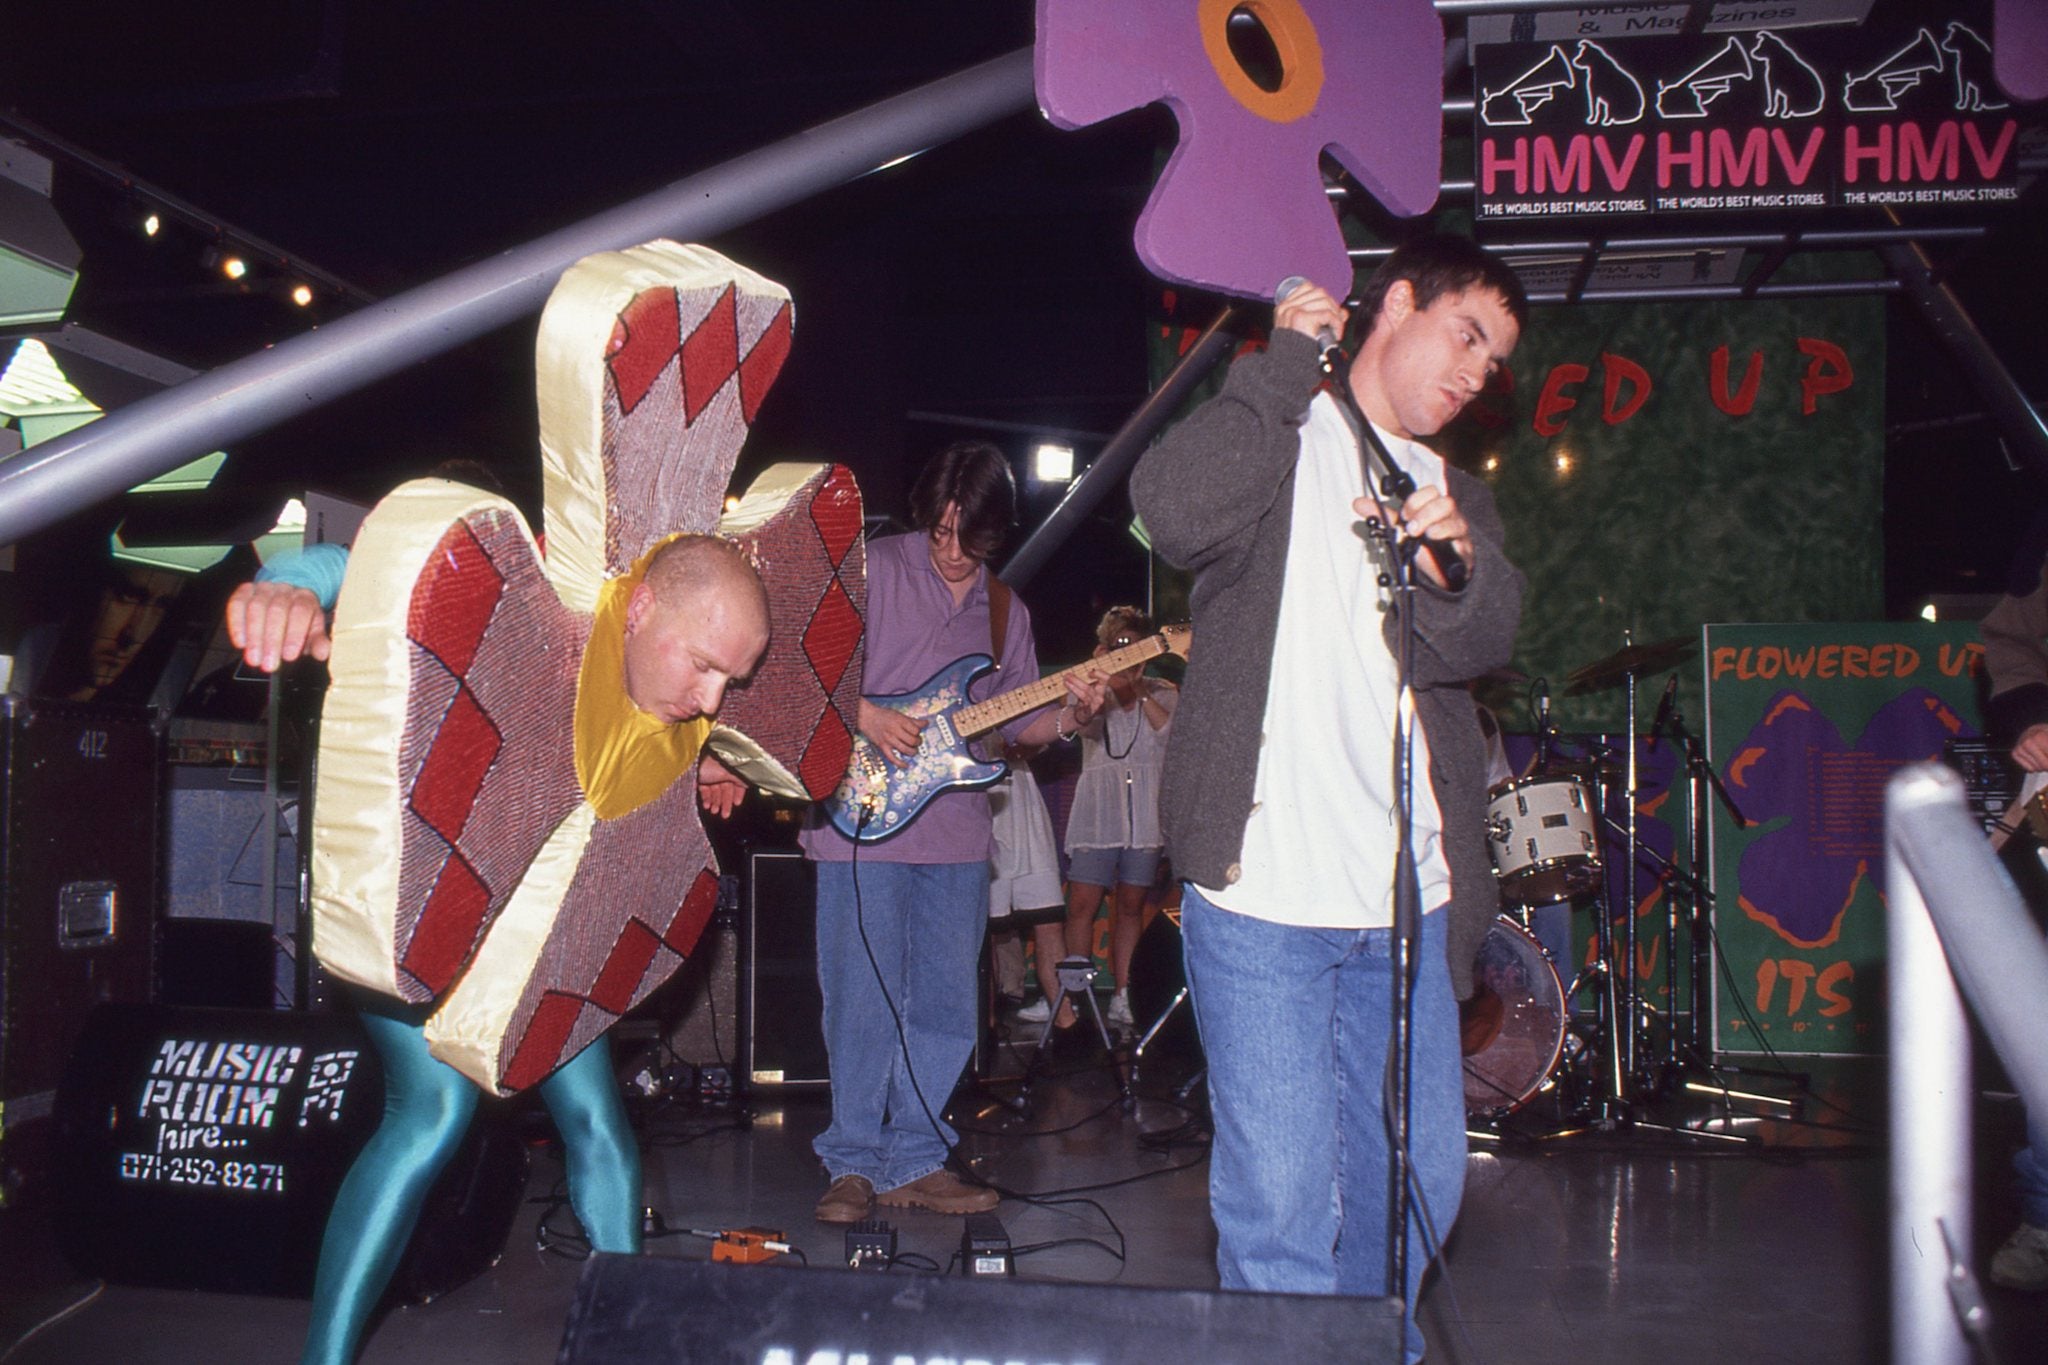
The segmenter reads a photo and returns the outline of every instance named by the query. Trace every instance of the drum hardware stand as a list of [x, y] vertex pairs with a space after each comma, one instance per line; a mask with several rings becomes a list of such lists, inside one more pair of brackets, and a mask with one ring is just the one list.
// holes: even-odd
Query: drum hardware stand
[[[1621, 822], [1609, 816], [1601, 783], [1600, 822], [1620, 835], [1625, 862], [1622, 881], [1623, 923], [1618, 935], [1612, 923], [1611, 903], [1603, 898], [1596, 910], [1595, 937], [1598, 961], [1573, 981], [1574, 994], [1588, 975], [1597, 974], [1601, 984], [1596, 1033], [1600, 1047], [1601, 1091], [1589, 1128], [1569, 1129], [1548, 1136], [1550, 1140], [1620, 1128], [1700, 1139], [1746, 1143], [1752, 1140], [1743, 1136], [1649, 1122], [1637, 1111], [1649, 1092], [1642, 1066], [1649, 1017], [1659, 1013], [1643, 995], [1637, 971], [1639, 953], [1636, 914], [1638, 900], [1637, 859], [1641, 848], [1637, 805], [1643, 783], [1637, 741], [1639, 675], [1674, 662], [1673, 652], [1688, 645], [1681, 639], [1638, 647], [1624, 631], [1624, 646], [1616, 655], [1574, 673], [1572, 691], [1589, 691], [1612, 683], [1618, 674], [1625, 693], [1623, 738], [1627, 746], [1618, 793], [1627, 807]], [[1676, 1042], [1676, 1017], [1667, 1014], [1665, 1022], [1673, 1047]], [[1667, 942], [1675, 944], [1675, 919], [1667, 917]], [[1671, 952], [1665, 954], [1666, 982], [1670, 982]]]
[[[1747, 828], [1751, 823], [1726, 787], [1698, 739], [1687, 728], [1682, 713], [1673, 708], [1669, 723], [1684, 753], [1688, 786], [1687, 823], [1688, 874], [1683, 875], [1683, 887], [1688, 899], [1690, 942], [1689, 964], [1693, 1023], [1682, 1064], [1679, 1059], [1675, 1029], [1671, 1037], [1673, 1073], [1686, 1092], [1720, 1098], [1724, 1102], [1784, 1108], [1786, 1118], [1799, 1118], [1811, 1077], [1806, 1073], [1774, 1071], [1768, 1074], [1790, 1080], [1800, 1093], [1790, 1098], [1730, 1088], [1717, 1079], [1723, 1075], [1745, 1075], [1743, 1068], [1714, 1062], [1710, 1011], [1715, 945], [1713, 930], [1714, 897], [1701, 875], [1708, 862], [1706, 811], [1709, 794], [1720, 801], [1738, 827]], [[1678, 908], [1671, 904], [1669, 933], [1675, 938]], [[1673, 959], [1667, 952], [1667, 971]]]
[[[1070, 998], [1075, 1000], [1077, 1013], [1086, 1015], [1092, 1022], [1106, 1054], [1110, 1057], [1119, 1092], [1127, 1109], [1134, 1104], [1134, 1096], [1121, 1061], [1117, 1059], [1093, 986], [1099, 971], [1091, 957], [1072, 956], [1061, 959], [1056, 968], [1058, 989], [1048, 1011], [1034, 1055], [1019, 1083], [1019, 1098], [1028, 1101], [1034, 1081], [1048, 1053], [1061, 1007]], [[1073, 1028], [1082, 1027], [1078, 1018]]]

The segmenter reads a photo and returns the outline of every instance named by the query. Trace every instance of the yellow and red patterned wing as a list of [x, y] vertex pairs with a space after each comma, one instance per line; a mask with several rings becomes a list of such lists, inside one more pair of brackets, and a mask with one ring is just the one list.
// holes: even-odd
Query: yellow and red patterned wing
[[582, 800], [565, 736], [588, 620], [565, 609], [542, 573], [533, 539], [510, 503], [461, 484], [424, 479], [402, 486], [375, 508], [359, 533], [336, 613], [315, 812], [314, 867], [316, 947], [327, 970], [376, 991], [414, 1002], [431, 999], [455, 980], [554, 828]]
[[842, 465], [775, 465], [761, 475], [719, 529], [747, 546], [767, 588], [771, 610], [770, 647], [747, 686], [730, 688], [708, 745], [718, 757], [753, 785], [795, 800], [817, 799], [830, 792], [848, 765], [858, 721], [866, 597], [861, 496], [850, 472]]

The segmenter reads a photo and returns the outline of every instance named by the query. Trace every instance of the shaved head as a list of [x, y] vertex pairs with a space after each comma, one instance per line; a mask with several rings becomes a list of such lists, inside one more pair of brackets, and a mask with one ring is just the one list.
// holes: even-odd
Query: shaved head
[[716, 713], [728, 683], [748, 676], [764, 651], [769, 631], [769, 600], [758, 575], [738, 544], [713, 535], [687, 534], [668, 542], [656, 552], [629, 600], [626, 619], [625, 686], [636, 706], [670, 723]]

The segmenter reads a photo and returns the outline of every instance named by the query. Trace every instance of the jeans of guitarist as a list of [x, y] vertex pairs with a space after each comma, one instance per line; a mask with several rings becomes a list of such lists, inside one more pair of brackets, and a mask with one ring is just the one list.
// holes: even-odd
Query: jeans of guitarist
[[[879, 1191], [892, 1191], [941, 1169], [955, 1136], [940, 1115], [973, 1050], [978, 958], [986, 926], [992, 823], [988, 797], [981, 791], [954, 790], [937, 796], [897, 834], [858, 845], [824, 824], [804, 831], [803, 850], [818, 866], [818, 943], [824, 1031], [833, 1100], [832, 1122], [813, 1145], [833, 1181], [857, 1174]], [[910, 534], [870, 542], [867, 554], [868, 617], [862, 692], [872, 698], [912, 691], [957, 657], [991, 652], [991, 623], [986, 568], [960, 602], [934, 569], [924, 535]], [[976, 700], [1038, 680], [1039, 670], [1027, 609], [1012, 599], [998, 668], [972, 689]], [[922, 753], [936, 744], [929, 730]]]

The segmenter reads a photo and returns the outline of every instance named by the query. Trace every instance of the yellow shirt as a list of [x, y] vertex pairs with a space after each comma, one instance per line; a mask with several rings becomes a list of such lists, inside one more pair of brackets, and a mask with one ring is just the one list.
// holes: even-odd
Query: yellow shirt
[[627, 606], [653, 555], [666, 540], [645, 553], [628, 572], [602, 585], [578, 680], [574, 728], [576, 772], [584, 793], [599, 819], [618, 819], [658, 798], [695, 763], [713, 724], [707, 716], [669, 724], [635, 705], [626, 692], [623, 662]]

